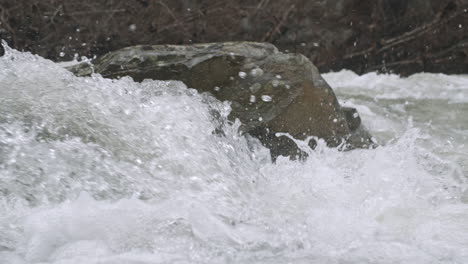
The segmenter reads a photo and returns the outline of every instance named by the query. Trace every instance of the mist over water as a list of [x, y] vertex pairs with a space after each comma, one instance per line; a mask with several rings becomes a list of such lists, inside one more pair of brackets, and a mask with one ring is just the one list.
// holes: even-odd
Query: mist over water
[[208, 94], [200, 94], [179, 82], [151, 81], [136, 83], [129, 78], [110, 80], [101, 77], [77, 78], [56, 63], [7, 48], [7, 54], [0, 58], [0, 213], [0, 263], [136, 263], [468, 263], [468, 77], [437, 74], [418, 74], [407, 78], [371, 73], [360, 77], [349, 71], [325, 74], [325, 78], [335, 90], [341, 103], [357, 108], [364, 123], [382, 146], [375, 149], [340, 152], [320, 144], [315, 150], [305, 149], [311, 156], [303, 162], [280, 158], [273, 165], [268, 151], [254, 139], [238, 134], [239, 123], [228, 122], [229, 103], [218, 101]]

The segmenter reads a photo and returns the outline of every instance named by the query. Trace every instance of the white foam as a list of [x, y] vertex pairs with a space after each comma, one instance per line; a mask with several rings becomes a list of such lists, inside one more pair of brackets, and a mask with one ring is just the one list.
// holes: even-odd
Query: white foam
[[[357, 108], [363, 121], [383, 145], [377, 149], [342, 152], [319, 145], [304, 162], [280, 158], [273, 165], [269, 160], [267, 151], [254, 140], [237, 134], [238, 123], [228, 123], [229, 104], [189, 89], [179, 82], [147, 81], [139, 85], [128, 78], [111, 81], [100, 77], [76, 78], [56, 64], [31, 55], [7, 49], [7, 55], [0, 59], [0, 210], [5, 213], [0, 215], [0, 263], [319, 263], [464, 263], [468, 261], [468, 209], [466, 141], [467, 129], [463, 113], [467, 103], [457, 97], [457, 93], [465, 93], [466, 77], [423, 74], [404, 79], [397, 76], [372, 74], [358, 76], [348, 71], [325, 75], [326, 80], [335, 87], [341, 101]], [[443, 92], [434, 82], [451, 84], [444, 99], [435, 98]], [[437, 109], [443, 117], [432, 116], [428, 124], [428, 109]], [[453, 122], [444, 122], [451, 114]], [[410, 94], [404, 87], [415, 89]]]

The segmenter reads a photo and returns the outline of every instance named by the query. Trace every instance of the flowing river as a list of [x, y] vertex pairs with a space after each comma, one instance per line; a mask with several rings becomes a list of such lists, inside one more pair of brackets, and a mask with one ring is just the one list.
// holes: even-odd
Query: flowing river
[[[0, 264], [48, 263], [74, 264], [225, 263], [468, 263], [468, 77], [420, 73], [407, 78], [371, 73], [359, 76], [349, 71], [324, 74], [325, 78], [334, 89], [342, 104], [356, 107], [364, 123], [381, 145], [375, 149], [340, 152], [319, 144], [306, 161], [291, 161], [284, 157], [271, 164], [268, 151], [255, 140], [238, 134], [239, 122], [228, 122], [229, 102], [219, 102], [208, 94], [200, 94], [179, 82], [155, 81], [134, 82], [129, 78], [111, 80], [100, 77], [77, 78], [58, 64], [39, 57], [6, 48], [8, 52], [0, 60]], [[225, 133], [213, 133], [221, 128]]]

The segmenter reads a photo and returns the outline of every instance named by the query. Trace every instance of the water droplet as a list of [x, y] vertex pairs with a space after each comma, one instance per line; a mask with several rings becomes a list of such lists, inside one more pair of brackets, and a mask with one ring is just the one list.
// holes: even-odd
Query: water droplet
[[220, 87], [216, 86], [215, 85], [214, 90], [218, 92], [219, 90], [220, 92]]
[[272, 83], [273, 88], [274, 87], [278, 87], [280, 82], [277, 80], [273, 80]]
[[241, 71], [241, 72], [238, 73], [239, 77], [243, 79], [245, 79], [247, 75], [246, 73]]
[[285, 85], [286, 90], [287, 89], [290, 89], [290, 85]]
[[278, 79], [282, 79], [282, 77], [283, 76], [279, 75], [274, 76]]
[[334, 120], [333, 118], [333, 122], [336, 123], [339, 121], [335, 118]]
[[263, 118], [261, 117], [258, 118], [259, 121], [263, 121]]
[[256, 98], [255, 95], [251, 95], [250, 97], [250, 101], [251, 103], [255, 103], [256, 102]]
[[65, 55], [65, 52], [60, 52], [59, 56], [62, 57], [66, 56]]
[[255, 77], [258, 76], [262, 76], [263, 74], [263, 70], [260, 68], [255, 68], [250, 71], [250, 75]]
[[137, 28], [138, 27], [134, 24], [130, 24], [132, 25], [129, 25], [129, 31], [130, 31], [134, 32]]
[[304, 42], [300, 44], [302, 45], [300, 46], [305, 47], [306, 45], [306, 43]]
[[271, 102], [272, 101], [272, 97], [268, 95], [262, 95], [261, 97], [262, 101], [267, 102]]
[[319, 43], [315, 42], [313, 44], [314, 47], [319, 47]]

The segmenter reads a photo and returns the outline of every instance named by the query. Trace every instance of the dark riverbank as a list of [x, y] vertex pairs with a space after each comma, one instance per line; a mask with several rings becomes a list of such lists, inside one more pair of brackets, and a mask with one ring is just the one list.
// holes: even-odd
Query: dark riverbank
[[0, 34], [13, 48], [32, 52], [53, 60], [69, 60], [76, 56], [94, 57], [127, 46], [138, 44], [180, 44], [243, 40], [271, 42], [283, 50], [305, 54], [324, 72], [347, 68], [359, 73], [373, 71], [394, 72], [406, 75], [417, 72], [468, 73], [468, 0], [381, 0], [377, 1], [347, 0], [326, 1], [308, 0], [273, 1], [268, 0], [248, 1], [224, 1], [192, 0], [153, 1], [149, 0], [110, 1], [20, 0], [0, 0]]

